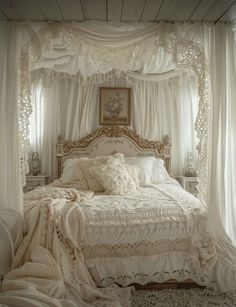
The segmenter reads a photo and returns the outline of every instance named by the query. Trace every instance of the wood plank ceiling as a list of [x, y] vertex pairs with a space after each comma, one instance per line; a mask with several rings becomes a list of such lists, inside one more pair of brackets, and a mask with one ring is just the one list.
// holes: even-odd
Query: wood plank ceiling
[[27, 20], [34, 21], [80, 21], [91, 20], [135, 22], [181, 21], [198, 21], [221, 22], [236, 22], [236, 0], [0, 0], [0, 20], [21, 21]]

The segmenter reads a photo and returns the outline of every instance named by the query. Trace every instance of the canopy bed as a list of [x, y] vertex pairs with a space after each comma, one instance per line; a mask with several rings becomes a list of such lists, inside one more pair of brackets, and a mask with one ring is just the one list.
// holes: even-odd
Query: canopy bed
[[[36, 291], [49, 295], [48, 301], [60, 298], [63, 292], [66, 305], [70, 299], [85, 305], [91, 301], [97, 307], [101, 300], [105, 306], [129, 306], [129, 286], [134, 284], [147, 285], [153, 288], [153, 283], [163, 283], [162, 287], [178, 287], [179, 282], [189, 286], [197, 284], [203, 286], [210, 284], [211, 270], [216, 261], [216, 252], [213, 239], [206, 231], [206, 220], [205, 209], [200, 200], [183, 190], [177, 182], [168, 175], [171, 171], [171, 147], [168, 136], [164, 137], [163, 142], [143, 139], [128, 128], [112, 126], [99, 128], [95, 132], [80, 140], [65, 141], [59, 135], [57, 145], [57, 155], [60, 178], [47, 186], [38, 188], [25, 194], [25, 216], [27, 227], [27, 232], [13, 260], [13, 270], [8, 274], [3, 283], [3, 287], [6, 291], [0, 298], [0, 302], [10, 302], [9, 295], [22, 302], [22, 295], [19, 291], [22, 283], [34, 289], [29, 300], [43, 301], [43, 296]], [[42, 278], [47, 278], [47, 292], [42, 285]], [[42, 265], [49, 273], [40, 272]], [[123, 286], [118, 288], [113, 285]]]
[[[94, 166], [94, 162], [105, 163], [106, 157], [116, 153], [124, 154], [126, 164], [133, 160], [133, 165], [139, 166], [146, 173], [140, 161], [144, 162], [146, 169], [153, 159], [158, 167], [152, 166], [157, 178], [144, 184], [141, 180], [138, 193], [123, 195], [95, 194], [93, 198], [80, 205], [85, 221], [85, 235], [82, 246], [85, 261], [90, 273], [98, 286], [103, 287], [116, 283], [125, 286], [136, 283], [142, 285], [153, 282], [168, 282], [175, 279], [182, 282], [190, 279], [200, 285], [204, 285], [208, 283], [207, 271], [214, 261], [215, 255], [211, 239], [207, 236], [203, 237], [200, 229], [205, 223], [204, 207], [199, 200], [183, 190], [167, 173], [171, 174], [171, 147], [168, 136], [165, 136], [163, 142], [157, 141], [150, 141], [142, 138], [128, 128], [112, 126], [99, 128], [93, 133], [77, 141], [64, 141], [62, 137], [58, 136], [57, 149], [58, 173], [60, 180], [51, 184], [58, 186], [68, 184], [74, 186], [79, 185], [83, 174], [78, 177], [68, 173], [68, 163], [74, 163], [73, 170], [80, 164], [80, 160], [91, 161], [90, 167]], [[81, 168], [87, 180], [87, 173], [90, 169]], [[95, 187], [95, 191], [104, 191], [100, 190]], [[65, 166], [64, 173], [61, 167]], [[84, 189], [82, 182], [80, 188]]]
[[[155, 24], [125, 25], [106, 25], [95, 22], [78, 24], [74, 23], [39, 25], [32, 27], [34, 34], [22, 49], [18, 89], [20, 162], [22, 185], [27, 171], [27, 155], [29, 148], [29, 116], [32, 110], [31, 93], [33, 88], [32, 102], [39, 96], [46, 102], [42, 109], [49, 114], [48, 120], [44, 119], [44, 126], [36, 145], [41, 149], [48, 142], [44, 152], [48, 153], [55, 140], [55, 134], [62, 132], [66, 140], [59, 136], [56, 151], [59, 179], [48, 186], [41, 187], [25, 195], [25, 215], [27, 232], [13, 262], [14, 270], [7, 275], [3, 284], [5, 294], [0, 295], [0, 302], [11, 302], [11, 296], [24, 301], [25, 294], [32, 290], [31, 298], [61, 306], [59, 300], [63, 298], [68, 306], [72, 306], [75, 301], [83, 306], [98, 305], [102, 302], [106, 306], [128, 306], [129, 288], [121, 289], [109, 287], [114, 283], [124, 287], [134, 283], [144, 284], [152, 282], [180, 281], [191, 280], [203, 286], [216, 282], [221, 291], [235, 290], [236, 280], [235, 250], [226, 236], [221, 223], [219, 206], [214, 210], [213, 198], [219, 204], [212, 182], [220, 177], [216, 176], [209, 182], [209, 175], [215, 174], [213, 154], [217, 143], [217, 138], [209, 139], [210, 107], [211, 97], [208, 70], [204, 53], [208, 50], [209, 60], [211, 53], [204, 44], [205, 35], [209, 29], [203, 24], [194, 32], [191, 25]], [[175, 78], [174, 92], [195, 74], [195, 97], [198, 92], [198, 113], [194, 120], [198, 139], [198, 199], [181, 189], [177, 182], [170, 178], [173, 157], [168, 137], [159, 142], [147, 140], [157, 139], [157, 131], [145, 116], [150, 102], [148, 97], [147, 104], [137, 104], [139, 94], [134, 93], [133, 104], [137, 106], [131, 117], [131, 129], [120, 127], [98, 127], [96, 91], [98, 87], [111, 86], [108, 81], [124, 81], [141, 89], [143, 98], [147, 97], [146, 90], [138, 81], [147, 82], [165, 81], [165, 89], [170, 90], [169, 82]], [[64, 125], [58, 125], [59, 120], [53, 103], [68, 92], [67, 105], [59, 105], [60, 115], [78, 113], [78, 120], [59, 118]], [[55, 165], [54, 146], [49, 155], [44, 156], [44, 164]], [[115, 186], [118, 177], [125, 178], [122, 188]], [[79, 94], [75, 104], [69, 98], [75, 93]], [[149, 108], [150, 118], [156, 123], [155, 113]], [[44, 289], [41, 279], [47, 280], [49, 290]], [[61, 80], [65, 80], [67, 91], [60, 87]], [[186, 91], [179, 95], [187, 100]], [[159, 112], [161, 117], [168, 113], [166, 108], [164, 112]], [[173, 118], [168, 118], [167, 124], [171, 126]], [[120, 176], [111, 176], [111, 169]], [[170, 139], [178, 144], [172, 134]], [[75, 91], [77, 81], [79, 91]], [[153, 171], [155, 165], [159, 171]], [[41, 274], [40, 267], [45, 268]], [[98, 290], [97, 286], [106, 288]], [[177, 126], [173, 125], [172, 133]], [[157, 262], [161, 268], [157, 270]], [[164, 165], [159, 161], [164, 160]]]

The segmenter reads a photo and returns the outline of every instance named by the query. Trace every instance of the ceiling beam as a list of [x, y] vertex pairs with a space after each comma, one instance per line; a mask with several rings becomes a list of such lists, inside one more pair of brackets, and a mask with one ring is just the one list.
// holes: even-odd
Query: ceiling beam
[[107, 3], [107, 21], [120, 21], [121, 16], [122, 4], [122, 0], [108, 0]]
[[145, 2], [145, 0], [134, 0], [136, 1], [130, 0], [125, 0], [124, 3], [123, 13], [122, 16], [122, 20], [125, 21], [129, 22], [130, 21], [134, 21], [138, 22], [140, 19], [141, 14], [143, 10]]
[[124, 0], [122, 0], [122, 4], [121, 13], [120, 20], [121, 22], [123, 18], [124, 4]]
[[8, 20], [12, 20], [19, 21], [24, 19], [22, 15], [17, 9], [15, 6], [15, 4], [10, 1], [6, 0], [0, 0], [0, 8], [2, 13], [7, 19]]
[[45, 15], [43, 11], [39, 5], [36, 0], [34, 0], [35, 5], [37, 6], [42, 15], [44, 19], [44, 21], [47, 21], [47, 17]]
[[59, 4], [58, 0], [56, 0], [56, 3], [59, 11], [61, 15], [63, 22], [65, 20], [63, 14], [62, 10]]
[[0, 9], [0, 15], [2, 20], [6, 20], [9, 19], [7, 15], [6, 15], [4, 11], [1, 10], [1, 7]]
[[108, 0], [106, 0], [105, 8], [106, 6], [105, 10], [106, 8], [106, 23], [108, 20]]
[[188, 18], [187, 21], [190, 21], [192, 17], [199, 7], [202, 2], [202, 0], [199, 0], [195, 7], [194, 8], [192, 12]]
[[220, 22], [236, 22], [236, 0], [0, 0], [0, 20], [15, 21], [21, 21], [25, 20], [32, 21], [84, 21], [88, 20], [117, 21], [122, 21], [126, 22], [133, 21], [140, 22], [179, 21], [183, 22], [188, 21], [193, 22], [197, 21]]
[[142, 19], [142, 18], [144, 11], [147, 1], [148, 0], [144, 0], [146, 1], [144, 2], [142, 10], [140, 16], [139, 21], [143, 20]]
[[216, 22], [219, 18], [221, 16], [222, 12], [225, 12], [228, 8], [234, 1], [235, 0], [215, 0], [212, 4], [210, 8], [208, 10], [203, 17], [203, 20], [208, 21]]
[[81, 6], [83, 16], [84, 22], [86, 19], [86, 17], [84, 8], [82, 0], [78, 0]]
[[156, 21], [157, 21], [159, 14], [164, 2], [164, 0], [162, 0], [162, 1], [156, 15], [155, 20]]
[[45, 0], [35, 0], [42, 13], [45, 18], [46, 21], [62, 21], [62, 17], [58, 7], [57, 2], [56, 0], [49, 0], [51, 1]]
[[233, 1], [225, 11], [216, 19], [215, 23], [219, 22], [230, 10], [236, 3], [236, 1]]

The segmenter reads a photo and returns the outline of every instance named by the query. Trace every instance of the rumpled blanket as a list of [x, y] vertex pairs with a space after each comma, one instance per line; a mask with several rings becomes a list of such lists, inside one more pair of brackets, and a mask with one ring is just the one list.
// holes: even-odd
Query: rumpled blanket
[[40, 187], [25, 195], [25, 219], [27, 232], [14, 258], [11, 272], [5, 276], [2, 286], [3, 291], [0, 295], [0, 303], [10, 306], [79, 306], [83, 307], [92, 306], [116, 307], [121, 306], [129, 306], [130, 289], [121, 289], [117, 288], [100, 291], [96, 286], [84, 264], [83, 255], [80, 248], [84, 235], [85, 228], [83, 215], [77, 203], [84, 201], [93, 196], [93, 192], [79, 192], [73, 189], [48, 186]]

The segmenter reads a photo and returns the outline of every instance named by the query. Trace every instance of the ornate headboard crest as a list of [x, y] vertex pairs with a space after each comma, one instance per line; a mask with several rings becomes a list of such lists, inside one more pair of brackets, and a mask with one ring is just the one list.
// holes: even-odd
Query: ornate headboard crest
[[[138, 155], [152, 155], [164, 159], [165, 165], [168, 172], [171, 173], [171, 146], [169, 142], [169, 137], [165, 135], [163, 142], [157, 141], [150, 141], [143, 138], [138, 135], [133, 131], [125, 127], [111, 126], [99, 128], [93, 133], [77, 141], [66, 141], [59, 135], [57, 139], [57, 151], [58, 173], [58, 177], [61, 177], [62, 165], [65, 160], [69, 158], [83, 156], [95, 156], [96, 154], [101, 148], [111, 146], [109, 150], [106, 148], [106, 152], [101, 152], [97, 155], [103, 155], [110, 154], [116, 152], [116, 151], [113, 147], [119, 143], [119, 146], [121, 146], [121, 142], [117, 140], [124, 140], [128, 144], [129, 149], [126, 148], [126, 154], [129, 155], [133, 154]], [[122, 149], [118, 151], [122, 152]]]

